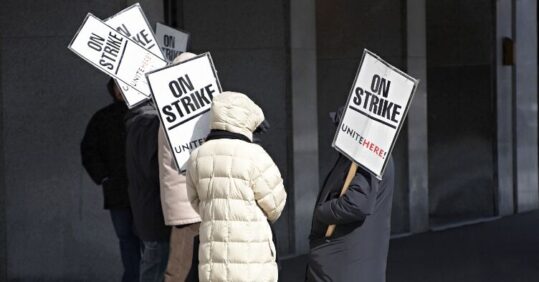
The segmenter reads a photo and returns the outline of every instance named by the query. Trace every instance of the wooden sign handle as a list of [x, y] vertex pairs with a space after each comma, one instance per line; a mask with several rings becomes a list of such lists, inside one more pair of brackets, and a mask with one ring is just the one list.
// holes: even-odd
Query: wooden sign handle
[[[345, 181], [343, 186], [341, 190], [340, 196], [342, 196], [348, 189], [356, 173], [358, 167], [356, 163], [352, 162]], [[325, 236], [327, 237], [331, 237], [335, 231], [336, 225], [332, 225], [328, 226]]]

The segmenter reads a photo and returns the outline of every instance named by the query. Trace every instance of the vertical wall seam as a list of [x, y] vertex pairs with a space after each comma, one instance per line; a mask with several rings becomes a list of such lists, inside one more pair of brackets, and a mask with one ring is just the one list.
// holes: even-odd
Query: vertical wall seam
[[[293, 126], [292, 103], [293, 98], [291, 70], [292, 66], [291, 53], [291, 14], [291, 4], [287, 1], [282, 1], [284, 28], [283, 32], [285, 33], [284, 40], [286, 67], [285, 72], [285, 95], [286, 105], [285, 109], [286, 113], [287, 135], [286, 142], [287, 146], [286, 150], [287, 154], [287, 179], [286, 183], [288, 187], [289, 199], [295, 199], [294, 154], [293, 134], [294, 130]], [[295, 201], [291, 201], [287, 201], [288, 209], [288, 227], [288, 254], [296, 252], [296, 246], [295, 241], [296, 233], [294, 228], [289, 228], [294, 226], [295, 218]]]
[[420, 83], [411, 106], [408, 116], [408, 156], [409, 214], [410, 232], [415, 233], [423, 232], [429, 230], [429, 212], [428, 179], [429, 175], [428, 144], [428, 128], [427, 77], [428, 73], [427, 66], [427, 15], [426, 1], [421, 1], [407, 0], [406, 5], [406, 44], [407, 72], [418, 79], [420, 79]]
[[3, 102], [2, 69], [2, 56], [3, 36], [0, 29], [0, 253], [0, 281], [7, 281], [7, 229], [6, 206], [7, 199], [6, 198], [5, 175], [4, 167], [5, 163], [4, 152], [4, 121]]

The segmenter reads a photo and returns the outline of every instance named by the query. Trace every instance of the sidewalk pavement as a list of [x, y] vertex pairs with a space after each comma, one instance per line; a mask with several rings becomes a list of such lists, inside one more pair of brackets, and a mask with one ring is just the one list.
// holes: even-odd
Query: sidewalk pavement
[[[497, 220], [438, 232], [429, 232], [391, 240], [388, 260], [387, 275], [387, 282], [535, 282], [539, 281], [539, 211], [505, 217]], [[303, 281], [307, 256], [298, 256], [284, 261], [280, 281], [289, 282]]]

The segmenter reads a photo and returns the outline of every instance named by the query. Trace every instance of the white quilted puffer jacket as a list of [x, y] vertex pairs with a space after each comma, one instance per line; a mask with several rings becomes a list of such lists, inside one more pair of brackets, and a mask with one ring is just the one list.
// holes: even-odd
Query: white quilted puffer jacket
[[[268, 220], [274, 222], [279, 218], [286, 201], [286, 194], [279, 170], [269, 155], [259, 145], [237, 139], [211, 139], [192, 152], [187, 168], [187, 187], [190, 200], [201, 216], [199, 259], [199, 281], [231, 281], [247, 281], [254, 282], [277, 281], [278, 277], [275, 248]], [[245, 95], [232, 92], [224, 92], [214, 98], [211, 110], [212, 116], [211, 128], [240, 134], [252, 141], [252, 133], [264, 119], [263, 111]]]

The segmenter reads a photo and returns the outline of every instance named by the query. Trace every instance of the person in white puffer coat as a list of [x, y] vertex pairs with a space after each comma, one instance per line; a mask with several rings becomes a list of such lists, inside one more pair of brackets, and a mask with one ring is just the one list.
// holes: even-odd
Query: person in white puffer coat
[[189, 199], [201, 216], [199, 256], [199, 278], [201, 282], [241, 281], [272, 282], [278, 280], [278, 272], [275, 247], [272, 240], [272, 234], [268, 220], [273, 223], [279, 218], [286, 202], [286, 193], [281, 175], [278, 168], [265, 150], [259, 145], [252, 143], [253, 132], [264, 120], [264, 115], [261, 109], [244, 94], [232, 92], [224, 92], [214, 97], [211, 112], [211, 131], [205, 143], [193, 151], [188, 162], [186, 179]]

